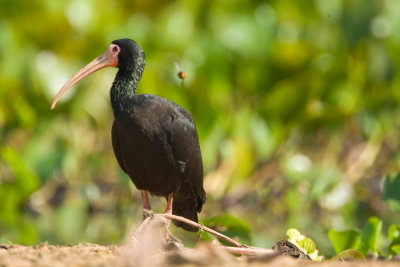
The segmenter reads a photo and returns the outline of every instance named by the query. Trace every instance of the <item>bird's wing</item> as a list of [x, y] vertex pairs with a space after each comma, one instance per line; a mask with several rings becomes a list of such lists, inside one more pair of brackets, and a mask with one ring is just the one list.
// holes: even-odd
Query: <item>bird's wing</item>
[[116, 123], [115, 120], [112, 127], [112, 144], [115, 156], [120, 166], [125, 173], [127, 173], [125, 166], [124, 168], [124, 163], [122, 159], [121, 153], [120, 142], [120, 138], [118, 134]]
[[201, 207], [205, 200], [205, 193], [203, 187], [203, 167], [201, 154], [196, 127], [189, 112], [177, 105], [177, 112], [171, 122], [171, 132], [169, 138], [173, 153], [180, 170], [184, 175], [184, 182], [188, 184], [191, 190], [195, 195], [197, 200], [197, 209], [201, 211]]

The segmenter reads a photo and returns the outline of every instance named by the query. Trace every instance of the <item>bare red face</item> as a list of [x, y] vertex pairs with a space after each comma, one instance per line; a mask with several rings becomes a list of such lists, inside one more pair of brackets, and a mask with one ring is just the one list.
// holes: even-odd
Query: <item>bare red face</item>
[[100, 56], [95, 59], [75, 74], [61, 89], [56, 96], [51, 106], [52, 110], [56, 105], [59, 100], [66, 91], [83, 79], [96, 71], [105, 67], [118, 67], [118, 56], [121, 50], [119, 46], [115, 44], [111, 44], [105, 52]]

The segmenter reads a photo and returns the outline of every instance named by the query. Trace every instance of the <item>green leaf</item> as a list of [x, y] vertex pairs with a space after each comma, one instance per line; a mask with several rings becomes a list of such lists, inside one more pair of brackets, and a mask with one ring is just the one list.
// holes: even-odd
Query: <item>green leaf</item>
[[386, 200], [391, 199], [396, 200], [400, 202], [400, 193], [399, 195], [400, 189], [400, 173], [399, 173], [395, 175], [390, 175], [386, 176], [383, 188], [383, 191], [382, 200]]
[[389, 227], [388, 234], [389, 239], [392, 243], [399, 244], [400, 244], [400, 224], [394, 224]]
[[301, 234], [297, 229], [291, 228], [287, 230], [286, 234], [287, 234], [289, 238], [288, 240], [293, 243], [294, 242], [296, 242], [304, 238], [303, 234], [302, 236]]
[[331, 229], [328, 234], [330, 240], [334, 247], [336, 253], [338, 254], [342, 252], [343, 251], [350, 249], [356, 249], [358, 246], [360, 239], [360, 234], [359, 232], [354, 230], [338, 231]]
[[394, 224], [390, 226], [388, 232], [388, 237], [391, 242], [389, 246], [389, 253], [390, 255], [399, 254], [400, 256], [400, 224]]
[[316, 249], [316, 245], [314, 241], [312, 239], [308, 238], [305, 238], [301, 240], [297, 243], [308, 253], [306, 254], [310, 254], [313, 253]]
[[371, 250], [375, 252], [378, 252], [378, 240], [382, 227], [382, 222], [379, 218], [375, 217], [370, 217], [367, 222], [365, 226], [363, 227], [360, 238], [360, 244], [359, 248], [360, 252], [366, 255], [368, 254], [369, 250]]

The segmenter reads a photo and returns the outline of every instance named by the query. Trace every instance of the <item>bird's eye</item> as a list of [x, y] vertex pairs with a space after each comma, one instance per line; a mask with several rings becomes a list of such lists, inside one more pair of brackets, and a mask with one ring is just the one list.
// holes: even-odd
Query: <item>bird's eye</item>
[[120, 50], [118, 46], [113, 46], [112, 51], [114, 52], [118, 52]]

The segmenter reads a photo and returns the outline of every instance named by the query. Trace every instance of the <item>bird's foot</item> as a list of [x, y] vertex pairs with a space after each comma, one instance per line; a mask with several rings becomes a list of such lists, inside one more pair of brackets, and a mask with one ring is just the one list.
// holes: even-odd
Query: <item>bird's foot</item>
[[152, 217], [154, 214], [155, 213], [151, 210], [145, 209], [143, 209], [143, 220], [147, 219], [148, 217]]

